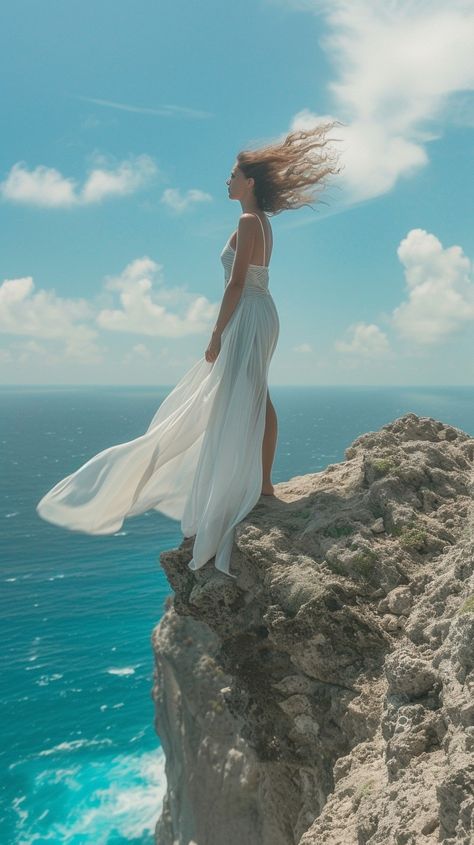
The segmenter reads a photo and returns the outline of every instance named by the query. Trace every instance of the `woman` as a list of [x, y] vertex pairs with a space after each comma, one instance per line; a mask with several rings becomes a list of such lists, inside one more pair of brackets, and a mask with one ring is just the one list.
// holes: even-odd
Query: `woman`
[[195, 571], [214, 557], [215, 568], [235, 578], [229, 571], [235, 526], [252, 510], [261, 495], [272, 495], [271, 471], [277, 438], [277, 418], [268, 393], [268, 370], [279, 335], [279, 317], [269, 289], [269, 260], [274, 242], [266, 212], [274, 214], [306, 204], [310, 196], [303, 188], [321, 183], [327, 175], [337, 172], [329, 154], [311, 157], [311, 150], [327, 145], [326, 133], [338, 122], [331, 122], [307, 131], [293, 131], [282, 143], [239, 153], [227, 183], [230, 198], [240, 201], [242, 210], [237, 229], [228, 239], [220, 256], [225, 270], [225, 289], [217, 320], [204, 356], [186, 373], [159, 407], [146, 432], [134, 440], [104, 449], [46, 493], [35, 507], [41, 518], [65, 528], [93, 534], [113, 534], [121, 528], [124, 519], [154, 509], [180, 521], [184, 537], [194, 537], [193, 556], [188, 566]]

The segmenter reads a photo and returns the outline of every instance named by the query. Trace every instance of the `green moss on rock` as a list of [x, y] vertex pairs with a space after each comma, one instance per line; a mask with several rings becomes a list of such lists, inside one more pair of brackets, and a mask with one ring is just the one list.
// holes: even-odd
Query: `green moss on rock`
[[373, 460], [372, 465], [375, 471], [381, 475], [385, 475], [388, 474], [396, 468], [397, 466], [396, 462], [388, 458], [381, 458]]
[[365, 577], [370, 577], [373, 572], [374, 566], [378, 561], [378, 557], [377, 553], [369, 549], [361, 551], [353, 558], [352, 563], [353, 568], [360, 574]]
[[471, 594], [465, 601], [457, 611], [458, 615], [466, 613], [474, 613], [474, 594]]

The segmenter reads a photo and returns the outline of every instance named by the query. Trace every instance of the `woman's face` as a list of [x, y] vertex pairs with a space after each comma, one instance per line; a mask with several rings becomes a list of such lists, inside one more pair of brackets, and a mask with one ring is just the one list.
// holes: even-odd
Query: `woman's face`
[[246, 178], [236, 163], [235, 163], [231, 171], [230, 178], [226, 182], [228, 187], [229, 198], [242, 199], [250, 189]]

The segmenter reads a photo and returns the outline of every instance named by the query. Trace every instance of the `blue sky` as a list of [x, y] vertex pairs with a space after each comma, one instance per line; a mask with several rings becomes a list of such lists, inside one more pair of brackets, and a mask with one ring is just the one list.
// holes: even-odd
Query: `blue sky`
[[391, 0], [242, 0], [236, 5], [219, 0], [116, 3], [19, 1], [4, 8], [1, 62], [3, 131], [0, 153], [0, 384], [173, 384], [204, 354], [223, 294], [224, 274], [219, 255], [241, 212], [240, 202], [229, 200], [225, 182], [239, 150], [282, 139], [290, 131], [329, 119], [344, 121], [335, 133], [343, 167], [322, 198], [327, 202], [270, 217], [274, 238], [269, 284], [280, 316], [280, 339], [270, 367], [269, 384], [472, 384], [474, 375], [473, 184], [474, 78], [474, 7], [465, 0]]

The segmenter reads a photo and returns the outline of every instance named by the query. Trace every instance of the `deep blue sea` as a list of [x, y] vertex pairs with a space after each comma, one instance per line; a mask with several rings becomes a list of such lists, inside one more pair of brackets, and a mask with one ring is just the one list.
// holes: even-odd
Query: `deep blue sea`
[[[153, 724], [151, 631], [164, 612], [164, 600], [171, 591], [159, 564], [159, 552], [177, 546], [182, 540], [179, 523], [154, 511], [126, 520], [120, 532], [104, 537], [65, 531], [38, 518], [34, 506], [47, 490], [103, 448], [141, 436], [170, 387], [1, 387], [0, 392], [0, 438], [2, 462], [0, 499], [1, 667], [0, 767], [2, 780], [0, 831], [1, 845], [27, 845], [49, 843], [60, 845], [151, 845], [165, 787], [164, 760]], [[374, 430], [409, 411], [439, 419], [474, 435], [474, 387], [269, 387], [280, 425], [273, 477], [274, 483], [323, 469], [327, 464], [343, 460], [344, 449], [361, 433]]]

